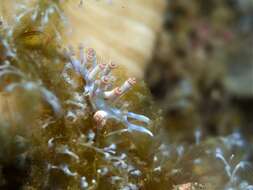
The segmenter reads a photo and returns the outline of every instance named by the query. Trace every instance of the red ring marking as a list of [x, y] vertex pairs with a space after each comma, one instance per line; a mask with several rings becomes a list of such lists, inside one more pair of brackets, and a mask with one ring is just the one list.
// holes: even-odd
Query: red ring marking
[[136, 83], [136, 79], [134, 78], [130, 78], [126, 81], [131, 85], [137, 84]]
[[102, 83], [107, 84], [109, 83], [109, 77], [106, 76], [102, 77], [102, 81], [101, 79]]
[[100, 63], [99, 65], [100, 69], [104, 69], [106, 66], [106, 64], [104, 63]]
[[112, 69], [116, 68], [117, 66], [115, 63], [111, 62], [110, 61], [109, 67]]
[[115, 94], [118, 96], [122, 94], [122, 90], [118, 87], [115, 89]]

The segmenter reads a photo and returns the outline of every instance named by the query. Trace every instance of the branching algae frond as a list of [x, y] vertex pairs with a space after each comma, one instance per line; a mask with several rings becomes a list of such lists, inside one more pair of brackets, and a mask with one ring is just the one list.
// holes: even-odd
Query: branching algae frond
[[[136, 190], [144, 186], [144, 181], [148, 173], [145, 169], [149, 166], [148, 158], [152, 153], [150, 146], [153, 142], [154, 136], [150, 129], [153, 125], [148, 117], [127, 111], [127, 106], [131, 107], [135, 112], [150, 113], [151, 105], [145, 95], [145, 89], [140, 83], [132, 91], [125, 95], [136, 82], [135, 78], [130, 78], [117, 88], [113, 88], [114, 75], [119, 77], [115, 83], [124, 80], [124, 76], [118, 75], [112, 71], [116, 66], [112, 63], [106, 64], [100, 63], [98, 57], [93, 49], [87, 49], [86, 55], [84, 48], [80, 46], [79, 55], [75, 56], [72, 50], [65, 52], [63, 47], [64, 42], [61, 32], [66, 21], [62, 10], [58, 1], [37, 1], [31, 6], [25, 3], [20, 6], [14, 21], [7, 23], [4, 18], [0, 31], [0, 80], [1, 84], [0, 93], [0, 105], [1, 111], [12, 117], [0, 118], [0, 143], [11, 144], [12, 139], [19, 139], [17, 145], [5, 148], [12, 154], [0, 155], [0, 188], [7, 189], [71, 189], [75, 190], [84, 189], [129, 189]], [[1, 103], [8, 100], [10, 109], [3, 108]], [[23, 142], [26, 146], [20, 150], [15, 146], [20, 146]], [[3, 123], [10, 128], [2, 127]], [[15, 172], [17, 167], [21, 172]], [[0, 153], [5, 151], [0, 148]], [[14, 181], [14, 175], [18, 182]]]
[[96, 58], [96, 54], [94, 49], [89, 48], [87, 51], [87, 56], [84, 56], [84, 48], [80, 45], [79, 49], [80, 57], [80, 61], [75, 57], [73, 50], [68, 51], [68, 54], [70, 61], [65, 68], [64, 76], [66, 76], [66, 69], [71, 68], [75, 70], [78, 74], [82, 76], [86, 83], [84, 90], [85, 95], [87, 96], [89, 100], [93, 110], [95, 112], [94, 117], [95, 120], [99, 126], [105, 126], [107, 119], [113, 119], [120, 122], [124, 124], [127, 128], [119, 131], [113, 132], [114, 134], [129, 131], [129, 132], [134, 131], [145, 133], [152, 137], [153, 135], [151, 131], [142, 126], [133, 123], [129, 121], [129, 118], [136, 120], [146, 125], [150, 125], [150, 120], [148, 117], [116, 108], [115, 104], [116, 104], [118, 99], [128, 91], [136, 82], [135, 78], [129, 78], [122, 86], [112, 89], [112, 83], [113, 77], [110, 71], [117, 66], [112, 62], [108, 64], [104, 63], [98, 63]]

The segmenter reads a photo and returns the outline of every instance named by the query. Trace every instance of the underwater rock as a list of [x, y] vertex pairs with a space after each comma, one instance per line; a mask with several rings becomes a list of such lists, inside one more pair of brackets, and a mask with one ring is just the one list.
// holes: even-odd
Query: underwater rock
[[247, 41], [248, 42], [244, 41], [243, 46], [238, 44], [240, 43], [238, 42], [233, 44], [234, 47], [232, 49], [228, 54], [227, 63], [226, 68], [227, 66], [227, 74], [225, 78], [224, 83], [228, 91], [234, 96], [240, 99], [252, 99], [253, 97], [253, 65], [251, 49], [253, 48], [251, 44]]

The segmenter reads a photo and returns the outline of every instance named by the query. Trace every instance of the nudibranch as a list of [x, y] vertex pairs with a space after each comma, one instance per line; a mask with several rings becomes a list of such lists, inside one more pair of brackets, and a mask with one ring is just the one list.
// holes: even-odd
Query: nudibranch
[[113, 88], [112, 81], [114, 78], [111, 71], [118, 66], [112, 62], [108, 63], [98, 63], [96, 53], [93, 48], [88, 48], [85, 55], [85, 49], [81, 44], [79, 47], [79, 56], [76, 56], [75, 52], [73, 48], [69, 48], [66, 52], [69, 62], [65, 66], [65, 70], [70, 68], [84, 79], [85, 85], [83, 91], [84, 94], [87, 98], [91, 106], [94, 113], [93, 118], [98, 126], [99, 127], [105, 126], [108, 119], [112, 119], [123, 124], [126, 128], [110, 133], [113, 134], [134, 131], [144, 133], [152, 137], [153, 137], [153, 133], [145, 127], [150, 125], [151, 121], [148, 117], [138, 114], [120, 109], [115, 106], [119, 98], [129, 91], [136, 82], [136, 78], [130, 78], [124, 82], [121, 86]]

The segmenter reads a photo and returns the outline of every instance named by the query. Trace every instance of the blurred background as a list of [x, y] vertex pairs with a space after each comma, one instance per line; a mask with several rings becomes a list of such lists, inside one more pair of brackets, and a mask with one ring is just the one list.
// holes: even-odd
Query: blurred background
[[134, 0], [118, 1], [100, 1], [96, 2], [86, 1], [80, 9], [76, 9], [74, 2], [68, 5], [67, 12], [72, 30], [69, 36], [69, 43], [73, 42], [77, 44], [80, 40], [85, 43], [93, 46], [107, 59], [113, 58], [117, 63], [126, 67], [129, 74], [145, 80], [156, 102], [162, 108], [168, 130], [183, 129], [182, 134], [192, 132], [198, 128], [202, 130], [203, 136], [208, 135], [214, 136], [227, 135], [239, 130], [243, 132], [252, 142], [253, 123], [252, 112], [253, 90], [253, 61], [252, 57], [253, 43], [253, 0], [171, 0], [167, 1], [163, 0]]
[[145, 71], [145, 78], [156, 101], [160, 104], [164, 111], [165, 117], [168, 118], [168, 126], [181, 125], [188, 129], [198, 127], [203, 128], [203, 134], [214, 135], [226, 135], [237, 130], [246, 131], [245, 135], [252, 140], [253, 120], [252, 121], [253, 75], [253, 61], [252, 57], [253, 43], [252, 33], [253, 27], [253, 21], [252, 16], [253, 4], [253, 0], [222, 0], [200, 1], [196, 0], [188, 1], [182, 0], [174, 1], [172, 0], [167, 2], [167, 6], [164, 15], [164, 19], [161, 31], [158, 35], [153, 54], [152, 60], [148, 62]]
[[[202, 155], [201, 150], [217, 151], [221, 147], [221, 154], [217, 153], [217, 157], [222, 154], [231, 167], [236, 167], [240, 160], [246, 160], [252, 164], [253, 160], [253, 0], [134, 0], [122, 1], [101, 1], [97, 2], [85, 1], [81, 9], [77, 10], [73, 4], [69, 4], [67, 11], [73, 31], [69, 37], [69, 43], [82, 41], [95, 47], [107, 59], [113, 58], [117, 63], [125, 67], [130, 75], [135, 76], [141, 80], [144, 79], [152, 95], [154, 101], [161, 111], [163, 120], [161, 125], [165, 130], [160, 137], [171, 150], [174, 143], [178, 152], [193, 152], [195, 155], [185, 155], [177, 165], [183, 165], [185, 173], [181, 175], [177, 173], [169, 175], [174, 181], [186, 182], [190, 179], [206, 184], [211, 183], [216, 184], [206, 189], [222, 189], [230, 188], [247, 190], [253, 188], [241, 183], [227, 185], [225, 174], [219, 175], [222, 167], [219, 162], [213, 168], [205, 166], [215, 161]], [[247, 183], [252, 183], [253, 177], [245, 173]], [[189, 166], [188, 160], [197, 161], [193, 166]], [[231, 155], [237, 155], [235, 160], [228, 160]], [[199, 157], [202, 163], [197, 164]], [[201, 142], [201, 147], [195, 145]], [[167, 187], [163, 183], [163, 188]]]

